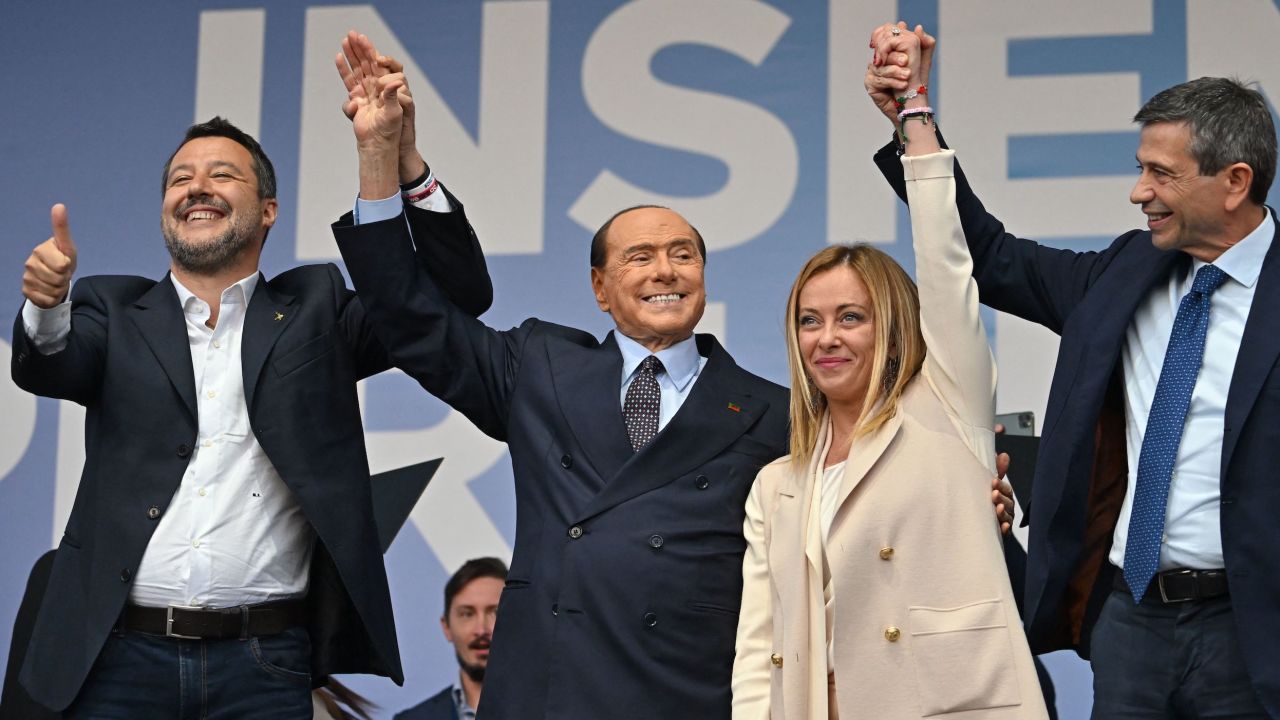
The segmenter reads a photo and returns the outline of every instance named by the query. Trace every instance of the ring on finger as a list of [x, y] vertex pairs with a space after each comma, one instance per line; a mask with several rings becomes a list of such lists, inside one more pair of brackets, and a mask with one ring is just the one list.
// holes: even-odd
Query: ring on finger
[[895, 26], [890, 29], [892, 35], [896, 37], [901, 34], [901, 28], [899, 27]]

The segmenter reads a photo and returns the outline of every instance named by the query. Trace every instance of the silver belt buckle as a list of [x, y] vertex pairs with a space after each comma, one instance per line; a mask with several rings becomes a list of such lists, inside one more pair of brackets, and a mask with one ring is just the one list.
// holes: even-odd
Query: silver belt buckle
[[1195, 599], [1191, 597], [1173, 600], [1170, 600], [1167, 594], [1164, 583], [1165, 578], [1172, 575], [1183, 575], [1190, 576], [1194, 582], [1198, 585], [1198, 580], [1194, 575], [1194, 570], [1184, 569], [1175, 572], [1163, 573], [1158, 573], [1156, 577], [1158, 587], [1162, 601], [1166, 604], [1183, 603]]
[[180, 639], [200, 640], [204, 638], [198, 636], [184, 635], [173, 632], [174, 614], [174, 609], [183, 610], [190, 610], [197, 611], [206, 609], [198, 606], [190, 606], [169, 604], [166, 609], [166, 613], [165, 636]]

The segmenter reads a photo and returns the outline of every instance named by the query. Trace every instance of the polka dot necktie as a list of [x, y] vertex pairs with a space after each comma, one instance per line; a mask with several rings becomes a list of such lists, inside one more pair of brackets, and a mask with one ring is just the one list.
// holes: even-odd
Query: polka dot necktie
[[1225, 272], [1212, 265], [1204, 265], [1197, 273], [1191, 290], [1182, 298], [1176, 316], [1152, 403], [1140, 452], [1134, 501], [1132, 505], [1124, 559], [1123, 575], [1136, 603], [1140, 602], [1157, 571], [1165, 522], [1167, 498], [1193, 388], [1201, 366], [1210, 314], [1211, 295], [1225, 280]]
[[656, 374], [664, 369], [660, 360], [655, 356], [650, 355], [642, 361], [627, 390], [623, 406], [623, 417], [634, 452], [638, 451], [650, 442], [656, 435], [658, 430], [661, 396]]

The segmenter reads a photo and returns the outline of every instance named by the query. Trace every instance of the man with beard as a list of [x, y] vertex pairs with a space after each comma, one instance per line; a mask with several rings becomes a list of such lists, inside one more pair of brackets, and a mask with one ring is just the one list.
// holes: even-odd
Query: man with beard
[[[311, 718], [311, 687], [331, 673], [369, 672], [403, 681], [388, 589], [373, 514], [356, 382], [389, 367], [388, 356], [336, 266], [302, 266], [267, 280], [257, 271], [263, 245], [279, 211], [273, 167], [257, 141], [219, 117], [191, 128], [164, 168], [161, 228], [171, 258], [169, 274], [160, 281], [124, 276], [86, 277], [70, 288], [77, 256], [64, 205], [52, 207], [53, 236], [33, 250], [22, 277], [26, 302], [15, 324], [12, 375], [17, 385], [39, 395], [76, 401], [86, 407], [86, 463], [20, 677], [34, 699], [71, 717]], [[451, 244], [415, 230], [423, 264], [471, 314], [488, 308], [492, 293], [481, 252], [469, 235]], [[431, 193], [415, 192], [399, 204], [411, 229], [438, 207]], [[429, 173], [415, 149], [401, 150], [400, 179], [414, 189]]]
[[444, 590], [444, 613], [440, 621], [446, 640], [453, 644], [460, 671], [457, 682], [417, 705], [396, 715], [394, 720], [475, 720], [487, 666], [490, 645], [500, 597], [508, 572], [506, 565], [499, 558], [485, 557], [467, 561], [448, 581]]

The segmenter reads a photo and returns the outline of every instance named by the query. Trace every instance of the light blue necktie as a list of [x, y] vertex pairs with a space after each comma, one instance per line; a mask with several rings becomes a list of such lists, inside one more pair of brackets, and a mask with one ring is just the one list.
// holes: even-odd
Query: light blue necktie
[[1173, 467], [1177, 456], [1193, 389], [1201, 366], [1210, 317], [1211, 295], [1225, 280], [1225, 272], [1212, 265], [1204, 265], [1197, 273], [1191, 290], [1182, 298], [1176, 315], [1141, 446], [1135, 494], [1131, 510], [1124, 560], [1123, 575], [1137, 605], [1157, 572], [1166, 513], [1166, 505]]

